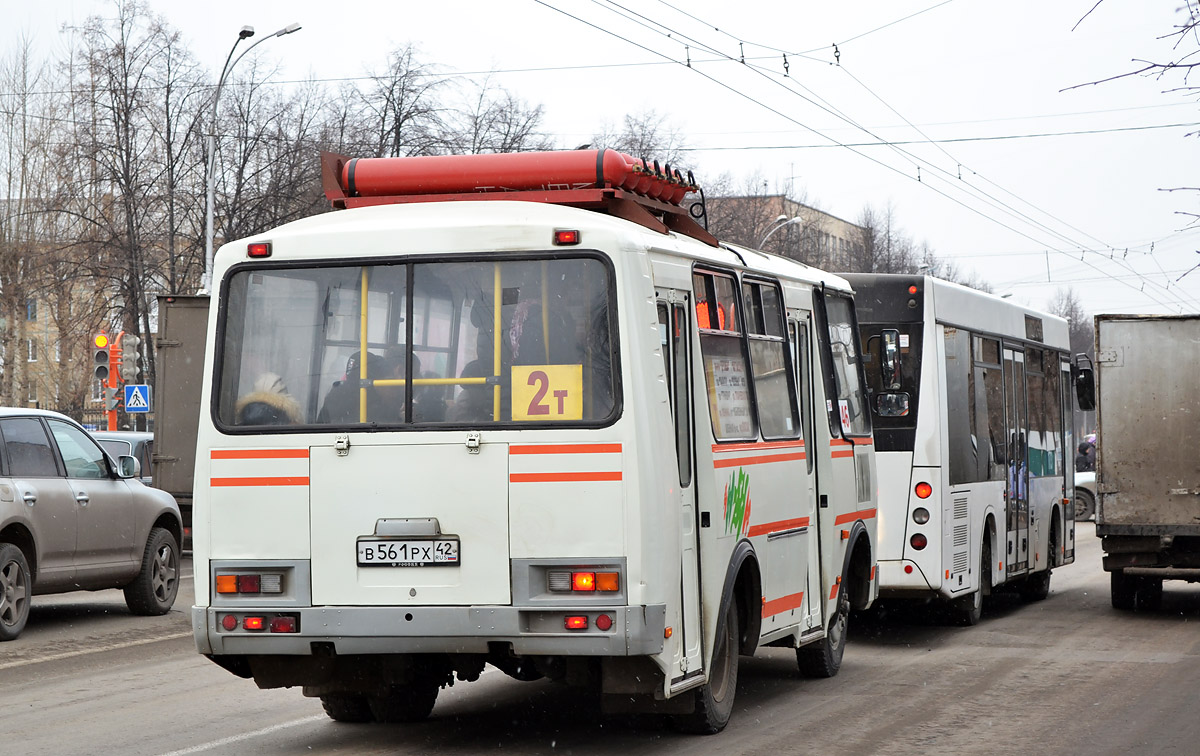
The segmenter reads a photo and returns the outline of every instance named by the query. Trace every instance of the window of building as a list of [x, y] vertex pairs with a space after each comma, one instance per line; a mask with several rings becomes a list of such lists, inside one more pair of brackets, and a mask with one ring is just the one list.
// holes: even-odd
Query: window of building
[[34, 299], [28, 299], [26, 303], [26, 317], [28, 321], [37, 321], [37, 301]]
[[27, 358], [29, 362], [37, 362], [37, 342], [31, 338], [27, 340]]

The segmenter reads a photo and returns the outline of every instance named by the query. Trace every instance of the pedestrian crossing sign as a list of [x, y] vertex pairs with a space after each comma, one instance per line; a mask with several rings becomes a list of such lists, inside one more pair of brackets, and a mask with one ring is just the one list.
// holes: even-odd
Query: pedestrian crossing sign
[[150, 388], [148, 384], [127, 384], [123, 387], [125, 391], [124, 398], [125, 412], [130, 413], [148, 413], [150, 406]]

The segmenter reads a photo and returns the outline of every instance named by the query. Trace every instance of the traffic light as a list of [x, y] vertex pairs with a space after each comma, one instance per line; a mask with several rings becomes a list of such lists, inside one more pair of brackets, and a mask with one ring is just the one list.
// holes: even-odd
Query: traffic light
[[104, 387], [103, 392], [103, 399], [104, 409], [107, 411], [112, 411], [118, 408], [120, 401], [118, 397], [118, 389], [114, 388]]
[[110, 346], [108, 334], [102, 332], [95, 334], [92, 340], [93, 350], [93, 374], [95, 379], [104, 383], [108, 382], [110, 369]]
[[119, 374], [122, 381], [127, 384], [136, 382], [139, 369], [140, 356], [138, 350], [141, 341], [138, 336], [126, 333], [121, 338], [121, 361], [119, 369]]

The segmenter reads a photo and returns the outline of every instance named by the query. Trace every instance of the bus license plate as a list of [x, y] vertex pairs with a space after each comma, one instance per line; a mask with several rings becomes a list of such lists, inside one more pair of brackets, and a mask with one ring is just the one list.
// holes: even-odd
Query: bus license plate
[[397, 566], [401, 567], [459, 565], [459, 541], [455, 539], [407, 539], [405, 540], [365, 540], [357, 542], [357, 563], [361, 566]]

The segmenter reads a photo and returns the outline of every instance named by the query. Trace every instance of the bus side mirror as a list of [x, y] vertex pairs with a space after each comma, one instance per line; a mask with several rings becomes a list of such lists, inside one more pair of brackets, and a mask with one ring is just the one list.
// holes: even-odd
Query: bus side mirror
[[[1094, 370], [1090, 360], [1086, 355], [1081, 354], [1076, 357], [1076, 364], [1072, 366], [1071, 372], [1075, 385], [1077, 402], [1080, 410], [1085, 411], [1093, 411], [1096, 406]], [[1087, 362], [1086, 366], [1078, 363]]]
[[881, 376], [885, 390], [892, 390], [899, 389], [901, 385], [901, 368], [900, 335], [897, 329], [883, 329], [881, 333]]

